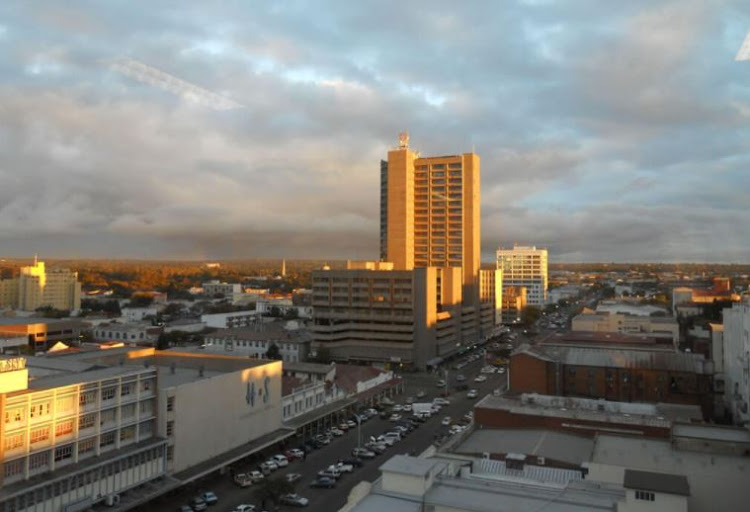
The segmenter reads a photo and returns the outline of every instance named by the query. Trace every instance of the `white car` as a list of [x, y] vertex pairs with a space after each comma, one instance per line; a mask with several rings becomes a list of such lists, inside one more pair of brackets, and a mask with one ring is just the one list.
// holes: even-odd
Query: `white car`
[[395, 422], [400, 420], [402, 418], [401, 415], [395, 413], [390, 416], [389, 421]]
[[309, 500], [295, 493], [296, 494], [289, 494], [282, 496], [280, 500], [282, 504], [297, 506], [301, 506], [303, 507], [309, 505]]
[[488, 378], [484, 375], [479, 375], [473, 380], [478, 383], [485, 382], [487, 379]]
[[402, 405], [398, 404], [397, 404], [393, 406], [393, 412], [399, 412], [403, 411], [403, 409]]
[[412, 405], [408, 404], [407, 404], [403, 406], [403, 411], [406, 412], [412, 412]]
[[278, 469], [279, 467], [275, 460], [271, 458], [264, 463], [269, 470], [274, 471]]
[[288, 466], [289, 465], [289, 461], [288, 460], [285, 456], [281, 454], [277, 454], [272, 457], [272, 460], [276, 463], [279, 468]]
[[255, 505], [249, 504], [240, 504], [232, 511], [235, 512], [252, 512], [256, 509]]
[[338, 462], [334, 467], [341, 473], [352, 473], [354, 469], [354, 466], [350, 464], [346, 464], [342, 462]]
[[471, 399], [479, 397], [478, 396], [478, 391], [475, 389], [470, 389], [467, 394], [467, 398]]
[[292, 449], [288, 451], [293, 457], [298, 458], [304, 458], [304, 453], [302, 450], [298, 449]]
[[334, 436], [339, 437], [344, 435], [344, 432], [337, 428], [333, 428], [332, 427], [331, 432]]
[[444, 417], [441, 423], [443, 426], [447, 426], [450, 425], [452, 420], [450, 416], [445, 416], [447, 417]]

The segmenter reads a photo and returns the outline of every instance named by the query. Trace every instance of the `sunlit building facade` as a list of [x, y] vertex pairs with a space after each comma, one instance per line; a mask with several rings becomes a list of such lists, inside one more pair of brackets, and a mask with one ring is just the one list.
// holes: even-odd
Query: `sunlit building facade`
[[81, 285], [78, 279], [78, 273], [65, 269], [46, 269], [44, 262], [35, 261], [34, 265], [21, 268], [19, 277], [0, 281], [0, 306], [27, 311], [33, 311], [39, 308], [48, 306], [60, 310], [80, 310], [81, 294]]
[[525, 287], [527, 304], [542, 308], [547, 302], [548, 280], [548, 250], [534, 247], [515, 246], [511, 249], [500, 248], [497, 252], [497, 268], [502, 270], [504, 290], [510, 287]]

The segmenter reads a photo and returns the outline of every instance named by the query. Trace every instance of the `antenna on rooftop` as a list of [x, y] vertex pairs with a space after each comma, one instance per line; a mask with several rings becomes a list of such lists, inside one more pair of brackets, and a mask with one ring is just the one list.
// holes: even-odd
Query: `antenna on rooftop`
[[409, 135], [407, 131], [404, 131], [399, 133], [399, 148], [402, 149], [408, 149], [409, 145]]

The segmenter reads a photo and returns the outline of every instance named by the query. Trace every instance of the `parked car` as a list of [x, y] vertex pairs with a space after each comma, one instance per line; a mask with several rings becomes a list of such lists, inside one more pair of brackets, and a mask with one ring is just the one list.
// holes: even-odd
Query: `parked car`
[[389, 417], [389, 421], [390, 421], [394, 422], [399, 420], [403, 417], [399, 414], [394, 413]]
[[341, 477], [341, 472], [333, 466], [329, 466], [329, 467], [318, 472], [317, 475], [319, 477], [326, 477], [331, 478], [335, 480]]
[[395, 412], [400, 412], [403, 410], [403, 406], [399, 404], [397, 404], [393, 406], [392, 411]]
[[475, 389], [471, 389], [467, 394], [467, 398], [471, 399], [479, 397], [478, 396], [478, 391]]
[[459, 382], [463, 382], [467, 379], [466, 378], [464, 375], [460, 374], [456, 376], [456, 381]]
[[343, 431], [346, 432], [349, 430], [349, 425], [345, 422], [341, 422], [343, 423], [339, 424], [338, 428]]
[[254, 512], [256, 508], [255, 505], [249, 504], [240, 504], [232, 511], [235, 512]]
[[440, 388], [441, 387], [445, 387], [446, 383], [444, 380], [438, 380], [436, 383], [436, 387]]
[[252, 485], [253, 481], [249, 473], [240, 473], [234, 475], [233, 481], [239, 486], [244, 488]]
[[356, 428], [357, 426], [357, 422], [352, 420], [348, 420], [347, 422], [347, 426], [350, 428]]
[[304, 451], [300, 449], [291, 449], [290, 451], [289, 449], [289, 454], [294, 458], [303, 458], [304, 456]]
[[447, 417], [444, 417], [441, 423], [444, 426], [448, 426], [451, 424], [452, 420], [450, 416], [445, 416]]
[[403, 411], [406, 412], [412, 412], [412, 405], [410, 404], [406, 404], [405, 406], [404, 404]]
[[193, 498], [189, 503], [189, 505], [193, 510], [197, 512], [204, 511], [207, 509], [207, 505], [205, 501], [202, 497], [198, 496]]
[[289, 483], [293, 483], [297, 481], [302, 478], [302, 475], [298, 473], [286, 473], [285, 478]]
[[410, 397], [412, 396], [405, 398], [405, 403], [409, 405], [413, 404], [415, 400], [414, 397]]
[[343, 462], [342, 463], [351, 465], [355, 467], [362, 467], [363, 465], [363, 460], [359, 458], [355, 457], [351, 458], [345, 458], [340, 460], [339, 462]]
[[425, 397], [426, 395], [424, 391], [421, 390], [417, 393], [416, 397], [419, 399], [421, 399]]
[[272, 457], [273, 461], [276, 463], [279, 468], [288, 466], [289, 462], [287, 458], [283, 455], [281, 454], [277, 454]]
[[208, 491], [203, 493], [202, 497], [206, 504], [209, 505], [213, 505], [217, 504], [219, 500], [215, 493], [211, 492], [212, 491]]
[[487, 379], [488, 378], [484, 375], [479, 375], [473, 380], [478, 383], [485, 382]]
[[183, 506], [179, 506], [177, 510], [179, 512], [193, 512], [193, 510], [191, 506], [187, 505], [181, 505]]
[[283, 504], [303, 507], [308, 506], [309, 500], [295, 493], [291, 493], [293, 494], [288, 494], [281, 496], [280, 501]]
[[375, 453], [369, 450], [362, 448], [354, 448], [352, 451], [352, 455], [363, 459], [368, 459], [373, 458], [375, 457]]
[[253, 483], [257, 483], [261, 481], [265, 478], [264, 474], [260, 471], [256, 470], [253, 470], [249, 472], [250, 479], [251, 478], [253, 482]]
[[272, 471], [279, 469], [279, 467], [275, 460], [271, 458], [262, 463], [264, 464]]
[[335, 467], [339, 472], [340, 473], [352, 473], [354, 469], [354, 465], [344, 463], [340, 461], [336, 463], [333, 467]]
[[387, 445], [385, 443], [375, 442], [370, 442], [366, 444], [365, 443], [365, 447], [376, 454], [380, 454], [384, 453], [387, 449]]
[[344, 435], [344, 433], [343, 431], [335, 427], [331, 429], [331, 432], [334, 436], [339, 437]]
[[314, 480], [310, 483], [310, 487], [315, 488], [334, 488], [336, 484], [336, 480], [332, 478], [321, 476]]

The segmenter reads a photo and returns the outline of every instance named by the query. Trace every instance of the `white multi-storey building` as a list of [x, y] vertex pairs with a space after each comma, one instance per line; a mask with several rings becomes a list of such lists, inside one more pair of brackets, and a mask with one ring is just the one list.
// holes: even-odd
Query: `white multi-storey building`
[[497, 249], [497, 268], [502, 271], [503, 289], [510, 287], [526, 287], [527, 293], [527, 304], [542, 307], [547, 303], [548, 278], [548, 250], [534, 247], [516, 246], [512, 249]]
[[750, 299], [745, 302], [734, 304], [732, 308], [723, 309], [724, 331], [723, 335], [724, 345], [724, 368], [726, 397], [735, 422], [739, 424], [750, 424]]

